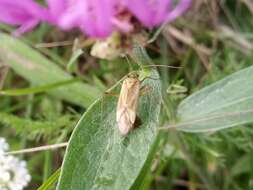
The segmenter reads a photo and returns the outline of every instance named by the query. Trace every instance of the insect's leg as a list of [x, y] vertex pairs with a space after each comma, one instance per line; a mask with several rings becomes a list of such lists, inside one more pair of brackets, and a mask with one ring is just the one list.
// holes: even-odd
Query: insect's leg
[[147, 79], [158, 80], [160, 80], [160, 78], [147, 77], [144, 78], [140, 81], [142, 82]]
[[148, 78], [154, 80], [160, 80], [160, 78], [147, 77], [146, 76], [146, 80]]
[[[106, 91], [105, 90], [104, 95], [110, 96], [119, 97], [119, 95], [120, 94], [111, 92], [111, 89], [110, 89]], [[123, 82], [119, 82], [120, 84]]]
[[109, 96], [119, 97], [119, 94], [110, 92], [105, 91], [107, 92], [104, 92], [104, 95]]

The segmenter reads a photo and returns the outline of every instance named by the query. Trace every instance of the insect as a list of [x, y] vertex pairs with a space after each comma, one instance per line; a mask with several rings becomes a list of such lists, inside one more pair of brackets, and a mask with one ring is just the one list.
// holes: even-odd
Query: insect
[[120, 133], [124, 136], [128, 134], [131, 129], [135, 127], [134, 126], [136, 120], [137, 114], [136, 116], [138, 102], [140, 94], [141, 84], [141, 82], [137, 73], [135, 73], [127, 76], [127, 77], [123, 82], [119, 97], [117, 106], [116, 119]]
[[[141, 91], [144, 87], [141, 87], [141, 83], [146, 79], [151, 77], [151, 71], [150, 67], [165, 66], [165, 67], [178, 68], [178, 67], [169, 66], [165, 65], [151, 65], [151, 64], [143, 66], [144, 65], [138, 64], [144, 62], [149, 63], [150, 63], [150, 61], [147, 54], [146, 53], [145, 49], [141, 48], [136, 48], [134, 54], [137, 56], [133, 56], [133, 60], [139, 65], [140, 69], [139, 72], [134, 72], [128, 75], [123, 81], [117, 105], [116, 118], [119, 130], [121, 135], [126, 136], [135, 126], [137, 119], [137, 112], [138, 102], [139, 98], [142, 93]], [[145, 90], [148, 88], [144, 89]]]
[[158, 80], [160, 79], [150, 77], [151, 73], [150, 72], [152, 71], [148, 70], [142, 70], [142, 71], [138, 73], [134, 72], [128, 75], [127, 76], [123, 81], [118, 100], [116, 114], [116, 121], [121, 135], [125, 136], [137, 125], [135, 125], [137, 121], [137, 110], [139, 97], [149, 90], [149, 86], [141, 86], [142, 82], [146, 79], [148, 78]]

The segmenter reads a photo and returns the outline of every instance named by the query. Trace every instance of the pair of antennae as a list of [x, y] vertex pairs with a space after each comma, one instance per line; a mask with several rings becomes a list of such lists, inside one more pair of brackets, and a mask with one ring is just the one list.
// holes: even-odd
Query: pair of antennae
[[[148, 55], [145, 49], [139, 45], [138, 45], [133, 48], [133, 53], [129, 53], [130, 56], [135, 62], [137, 64], [142, 68], [155, 67], [163, 67], [175, 69], [180, 69], [184, 67], [173, 66], [165, 65], [158, 65], [154, 64], [142, 65], [137, 62], [142, 62], [152, 63], [152, 62], [148, 56]], [[130, 64], [130, 61], [128, 57], [128, 54], [124, 54], [123, 56], [124, 56], [129, 64]], [[140, 60], [141, 59], [140, 61], [138, 60], [139, 58], [137, 57], [141, 57]]]
[[[181, 69], [184, 67], [177, 66], [163, 65], [153, 64], [155, 65], [145, 65], [141, 66], [142, 68], [157, 67], [164, 67], [174, 69]], [[130, 65], [130, 62], [128, 56], [125, 56], [125, 57], [127, 60]]]

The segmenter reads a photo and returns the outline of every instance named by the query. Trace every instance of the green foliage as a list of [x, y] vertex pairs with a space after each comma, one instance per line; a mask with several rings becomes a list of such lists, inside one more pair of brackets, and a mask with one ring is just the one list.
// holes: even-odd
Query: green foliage
[[252, 114], [253, 112], [253, 80], [252, 75], [253, 71], [253, 67], [250, 67], [233, 74], [205, 88], [190, 96], [186, 99], [180, 103], [178, 110], [179, 119], [180, 123], [177, 125], [177, 129], [190, 132], [211, 132], [222, 129], [243, 124], [251, 123], [253, 120]]
[[54, 174], [52, 174], [40, 187], [36, 190], [47, 190], [51, 187], [52, 187], [53, 184], [55, 184], [60, 174], [60, 171], [62, 170], [59, 169], [55, 171]]
[[23, 95], [34, 94], [44, 92], [49, 90], [52, 89], [58, 88], [58, 87], [67, 85], [79, 81], [76, 79], [72, 79], [70, 80], [64, 81], [50, 84], [42, 86], [34, 87], [32, 88], [18, 89], [0, 90], [0, 95], [11, 96], [18, 96]]
[[0, 123], [6, 126], [6, 127], [10, 127], [14, 129], [16, 133], [24, 136], [25, 135], [28, 139], [32, 139], [42, 137], [52, 137], [58, 135], [63, 128], [65, 127], [69, 127], [73, 126], [73, 119], [71, 115], [66, 115], [59, 117], [52, 121], [34, 121], [30, 119], [22, 118], [18, 117], [14, 115], [0, 112], [0, 119], [1, 117]]
[[[122, 189], [120, 190], [129, 189], [141, 170], [146, 160], [157, 133], [157, 128], [159, 123], [158, 118], [160, 110], [161, 92], [160, 84], [159, 80], [146, 79], [143, 85], [149, 85], [150, 91], [141, 98], [138, 107], [138, 113], [141, 120], [141, 125], [130, 133], [127, 137], [122, 137], [119, 133], [118, 127], [116, 121], [116, 106], [117, 100], [113, 97], [104, 96], [106, 97], [97, 101], [89, 108], [78, 123], [73, 133], [68, 146], [64, 160], [62, 171], [57, 189], [62, 190], [106, 189]], [[153, 73], [152, 77], [158, 77], [157, 73]]]
[[[159, 33], [149, 30], [140, 33], [141, 36], [147, 34], [154, 37], [152, 43], [146, 45], [145, 49], [136, 46], [130, 56], [109, 61], [93, 58], [89, 54], [90, 47], [82, 35], [70, 32], [60, 31], [43, 24], [34, 30], [22, 36], [22, 40], [3, 33], [13, 31], [12, 27], [0, 24], [0, 129], [1, 137], [5, 137], [10, 145], [10, 151], [14, 150], [71, 141], [67, 149], [49, 150], [45, 152], [24, 154], [19, 157], [27, 161], [33, 179], [27, 190], [42, 189], [54, 190], [60, 173], [61, 164], [64, 158], [58, 189], [98, 189], [165, 190], [172, 189], [243, 190], [253, 189], [252, 172], [253, 155], [252, 150], [253, 129], [252, 124], [252, 86], [253, 18], [251, 2], [239, 0], [214, 1], [196, 1], [187, 14]], [[152, 88], [140, 97], [138, 115], [142, 121], [142, 125], [134, 130], [125, 138], [119, 136], [115, 116], [117, 98], [105, 96], [101, 98], [103, 92], [111, 86], [117, 86], [112, 93], [119, 91], [121, 78], [134, 69], [138, 69], [140, 80], [150, 76], [150, 70], [145, 64], [169, 65], [182, 67], [178, 69], [157, 68], [161, 81], [149, 78], [143, 82]], [[78, 45], [45, 48], [37, 43], [60, 42], [65, 41], [70, 45], [78, 37]], [[83, 113], [81, 120], [76, 125], [76, 122]], [[157, 118], [160, 106], [159, 123]], [[162, 101], [162, 105], [155, 103]], [[165, 125], [166, 129], [161, 130]]]
[[[49, 84], [53, 82], [60, 82], [73, 79], [73, 77], [64, 71], [58, 66], [46, 58], [38, 52], [34, 50], [21, 41], [0, 32], [0, 58], [4, 64], [10, 66], [16, 72], [35, 86], [39, 86]], [[64, 100], [83, 106], [87, 106], [91, 104], [101, 93], [98, 89], [91, 85], [79, 82], [59, 88], [55, 89], [49, 91], [49, 93]]]

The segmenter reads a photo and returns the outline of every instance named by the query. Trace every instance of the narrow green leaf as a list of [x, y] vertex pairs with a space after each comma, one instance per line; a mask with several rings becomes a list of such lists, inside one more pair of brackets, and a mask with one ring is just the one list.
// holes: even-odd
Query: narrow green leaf
[[18, 89], [0, 90], [0, 95], [11, 96], [16, 96], [32, 94], [39, 93], [47, 91], [51, 89], [59, 88], [59, 87], [71, 84], [75, 82], [81, 81], [78, 79], [73, 79], [69, 80], [60, 82], [53, 83], [41, 86], [29, 88]]
[[76, 49], [78, 50], [74, 51], [67, 65], [67, 70], [71, 72], [74, 70], [74, 67], [77, 60], [83, 53], [82, 49]]
[[[40, 86], [45, 85], [51, 83], [64, 81], [73, 79], [73, 77], [64, 71], [57, 65], [52, 62], [38, 52], [27, 45], [21, 41], [15, 38], [2, 33], [0, 33], [0, 59], [3, 64], [8, 65], [20, 75], [27, 80], [34, 86]], [[68, 85], [59, 88], [48, 91], [51, 95], [59, 98], [73, 103], [82, 106], [88, 106], [101, 95], [100, 90], [94, 86], [93, 86], [79, 82]]]
[[192, 95], [183, 101], [179, 106], [178, 113], [179, 119], [179, 123], [175, 125], [178, 128], [176, 129], [191, 132], [197, 132], [214, 131], [230, 127], [236, 126], [253, 122], [253, 66], [247, 68], [233, 74], [207, 87]]
[[48, 190], [51, 186], [55, 184], [60, 174], [61, 169], [60, 168], [58, 169], [44, 182], [37, 190]]
[[133, 190], [139, 190], [143, 189], [143, 187], [147, 184], [145, 184], [148, 177], [149, 177], [152, 165], [153, 158], [154, 158], [157, 151], [158, 146], [159, 148], [159, 143], [161, 139], [161, 134], [162, 136], [161, 130], [160, 132], [157, 136], [155, 142], [151, 148], [149, 155], [146, 161], [144, 166], [140, 172], [134, 183], [131, 187], [130, 189]]
[[[159, 124], [159, 116], [161, 101], [161, 88], [159, 80], [147, 79], [141, 85], [148, 85], [150, 90], [144, 95], [140, 97], [138, 107], [137, 113], [141, 120], [141, 125], [130, 132], [127, 137], [122, 137], [119, 133], [116, 121], [116, 114], [117, 98], [106, 96], [94, 103], [87, 111], [77, 125], [70, 139], [69, 145], [67, 148], [62, 168], [62, 171], [57, 190], [91, 190], [95, 189], [112, 190], [129, 190], [142, 169], [155, 141]], [[157, 72], [152, 72], [152, 78], [158, 78]]]

